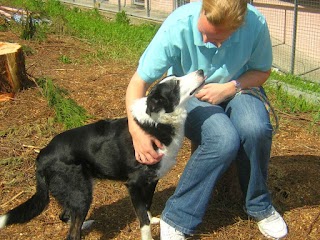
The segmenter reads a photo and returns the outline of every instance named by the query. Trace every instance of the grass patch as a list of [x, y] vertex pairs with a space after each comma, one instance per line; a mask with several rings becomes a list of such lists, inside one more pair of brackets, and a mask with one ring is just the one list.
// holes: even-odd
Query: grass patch
[[22, 164], [23, 163], [23, 159], [20, 157], [9, 157], [11, 158], [0, 159], [0, 166], [2, 166], [2, 167], [10, 165], [12, 167], [18, 166]]
[[54, 85], [53, 81], [50, 79], [42, 78], [37, 80], [38, 85], [42, 88], [42, 91], [47, 100], [50, 107], [53, 107], [54, 111], [55, 111], [56, 121], [62, 123], [66, 129], [82, 126], [90, 117], [84, 108], [78, 105], [75, 101], [68, 97], [67, 91], [60, 88]]
[[304, 98], [300, 97], [300, 98], [293, 96], [281, 86], [277, 86], [277, 87], [269, 85], [267, 85], [264, 87], [273, 106], [281, 111], [290, 114], [306, 114], [310, 115], [311, 119], [311, 124], [319, 124], [320, 120], [320, 108], [318, 104], [314, 104], [306, 101]]
[[291, 113], [302, 112], [306, 113], [309, 112], [315, 112], [320, 110], [319, 105], [313, 104], [308, 102], [304, 99], [301, 96], [300, 98], [290, 95], [283, 87], [279, 86], [276, 87], [268, 85], [265, 88], [269, 95], [274, 96], [272, 97], [272, 101], [276, 106], [277, 108], [281, 108], [283, 111]]
[[60, 61], [65, 64], [71, 64], [72, 62], [72, 60], [70, 59], [71, 58], [65, 55], [61, 55], [59, 58]]
[[300, 78], [300, 77], [290, 74], [282, 74], [278, 72], [274, 71], [272, 71], [270, 77], [270, 79], [273, 79], [278, 80], [293, 86], [298, 89], [302, 91], [313, 92], [319, 94], [320, 94], [320, 84]]
[[[102, 60], [109, 59], [125, 61], [132, 63], [136, 63], [144, 50], [155, 34], [160, 25], [158, 24], [146, 24], [136, 25], [130, 24], [130, 20], [124, 11], [120, 12], [116, 15], [115, 20], [106, 19], [97, 9], [89, 10], [83, 10], [75, 7], [70, 9], [56, 0], [49, 0], [45, 1], [37, 0], [5, 0], [9, 5], [14, 6], [21, 7], [37, 13], [41, 17], [50, 19], [52, 23], [47, 30], [55, 33], [72, 35], [79, 38], [85, 39], [96, 47], [96, 52], [87, 57], [88, 60], [93, 59], [98, 59]], [[307, 102], [305, 99], [292, 96], [282, 87], [266, 86], [268, 94], [276, 108], [289, 113], [310, 113], [313, 117], [315, 122], [319, 122], [320, 118], [319, 103], [318, 105]], [[76, 105], [71, 99], [65, 98], [65, 94], [60, 90], [56, 89], [56, 94], [51, 94], [49, 90], [45, 90], [50, 105], [54, 107], [56, 112], [58, 121], [64, 122], [65, 126], [69, 127], [80, 125], [85, 121], [86, 117], [83, 109], [72, 110]], [[291, 85], [300, 90], [320, 94], [320, 85], [316, 83], [302, 79], [297, 76], [272, 72], [270, 79], [276, 79], [287, 84]], [[67, 63], [71, 60], [66, 56], [61, 56], [61, 61]], [[49, 80], [46, 84], [46, 88], [55, 88]], [[74, 113], [76, 117], [71, 117]], [[79, 121], [78, 125], [75, 121]]]
[[[319, 124], [320, 120], [320, 105], [316, 102], [312, 102], [308, 101], [302, 96], [297, 97], [292, 95], [283, 85], [272, 85], [266, 84], [265, 88], [268, 93], [269, 98], [271, 99], [272, 103], [277, 109], [281, 109], [281, 111], [291, 114], [301, 113], [305, 114], [309, 114], [312, 119], [310, 124]], [[311, 93], [315, 96], [320, 96], [320, 84], [312, 82], [290, 74], [283, 74], [273, 71], [272, 72], [269, 79], [273, 80], [277, 80], [305, 93]]]
[[[130, 21], [124, 11], [117, 14], [115, 20], [108, 19], [101, 15], [97, 9], [89, 10], [82, 10], [78, 8], [69, 8], [62, 4], [56, 0], [40, 1], [42, 0], [11, 0], [9, 5], [23, 8], [30, 11], [35, 12], [42, 18], [51, 20], [51, 26], [46, 30], [60, 34], [67, 34], [75, 36], [79, 38], [83, 38], [99, 47], [99, 52], [103, 51], [104, 54], [99, 54], [98, 56], [111, 59], [137, 62], [140, 56], [160, 26], [159, 24], [144, 24], [136, 25], [130, 24]], [[39, 23], [35, 35], [37, 35], [38, 27], [45, 28]], [[44, 33], [38, 34], [43, 37]], [[44, 24], [47, 28], [47, 24]]]

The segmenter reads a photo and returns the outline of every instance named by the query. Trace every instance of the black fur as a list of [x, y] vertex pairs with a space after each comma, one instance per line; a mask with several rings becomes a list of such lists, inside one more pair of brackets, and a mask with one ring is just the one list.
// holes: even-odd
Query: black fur
[[[147, 213], [150, 209], [155, 188], [158, 180], [156, 173], [159, 164], [149, 166], [140, 164], [136, 161], [131, 136], [128, 130], [127, 118], [113, 120], [103, 120], [77, 128], [66, 131], [54, 137], [50, 143], [40, 151], [36, 163], [37, 191], [34, 196], [16, 208], [8, 212], [8, 219], [6, 225], [26, 222], [40, 214], [49, 203], [49, 192], [56, 198], [63, 208], [60, 219], [66, 222], [71, 219], [71, 224], [68, 239], [80, 239], [81, 233], [81, 227], [89, 209], [92, 199], [92, 179], [96, 178], [126, 181], [126, 185], [141, 226], [151, 225]], [[154, 102], [147, 107], [147, 112], [151, 114], [159, 109], [166, 109], [171, 112], [174, 107], [169, 107], [172, 103], [168, 95], [178, 95], [171, 91], [174, 84], [161, 84], [161, 89], [152, 91], [148, 97], [148, 102]], [[141, 127], [154, 136], [167, 146], [171, 143], [174, 132], [173, 126], [162, 124], [155, 125], [139, 123]], [[168, 91], [167, 86], [171, 86]]]
[[[140, 164], [136, 160], [131, 136], [128, 130], [128, 123], [127, 118], [123, 118], [111, 120], [103, 120], [77, 128], [69, 130], [55, 136], [47, 146], [41, 150], [36, 160], [36, 193], [28, 200], [4, 215], [0, 216], [0, 228], [11, 224], [27, 222], [41, 213], [49, 203], [49, 192], [56, 198], [63, 208], [60, 219], [65, 222], [70, 221], [70, 228], [67, 239], [80, 240], [81, 236], [81, 228], [91, 204], [93, 189], [92, 182], [94, 178], [118, 180], [125, 181], [141, 227], [147, 226], [143, 231], [142, 235], [143, 239], [151, 239], [150, 220], [147, 213], [150, 209], [155, 188], [160, 177], [164, 175], [174, 165], [176, 155], [183, 138], [183, 123], [186, 116], [177, 106], [190, 97], [204, 82], [203, 70], [199, 70], [184, 77], [183, 101], [180, 101], [181, 87], [181, 81], [174, 77], [167, 78], [159, 84], [155, 85], [146, 99], [141, 99], [142, 105], [136, 104], [136, 121], [144, 130], [159, 140], [167, 147], [167, 155], [163, 157], [162, 161], [152, 166]], [[177, 109], [172, 116], [172, 125], [166, 121], [171, 118], [170, 114], [165, 117], [166, 124], [157, 121], [165, 113], [170, 113]]]
[[166, 113], [168, 113], [173, 112], [174, 108], [174, 106], [178, 105], [180, 99], [179, 96], [179, 84], [178, 80], [171, 80], [165, 84], [161, 84], [156, 88], [154, 88], [150, 91], [150, 95], [154, 97], [149, 97], [147, 100], [147, 112], [150, 116], [151, 112], [152, 112], [156, 113], [163, 109], [164, 109]]

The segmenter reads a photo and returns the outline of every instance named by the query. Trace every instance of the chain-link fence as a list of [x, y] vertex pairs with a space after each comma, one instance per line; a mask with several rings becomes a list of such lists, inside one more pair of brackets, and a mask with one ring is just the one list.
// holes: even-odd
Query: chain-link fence
[[269, 27], [272, 39], [274, 58], [274, 66], [285, 72], [287, 72], [320, 82], [320, 0], [252, 0], [252, 4], [256, 6], [266, 17]]
[[[290, 73], [297, 75], [316, 82], [320, 82], [320, 0], [250, 0], [249, 2], [258, 8], [266, 17], [269, 27], [272, 39], [274, 58], [274, 66], [283, 72]], [[176, 8], [182, 5], [197, 0], [60, 0], [64, 2], [87, 7], [95, 7], [103, 11], [118, 12], [124, 10], [128, 15], [140, 18], [144, 18], [161, 22]]]

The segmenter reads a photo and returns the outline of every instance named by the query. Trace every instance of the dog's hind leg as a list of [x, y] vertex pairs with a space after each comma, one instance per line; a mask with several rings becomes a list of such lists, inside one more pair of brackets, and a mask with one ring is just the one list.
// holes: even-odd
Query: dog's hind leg
[[[88, 190], [80, 189], [78, 187], [77, 191], [69, 192], [69, 200], [67, 203], [67, 207], [64, 209], [69, 209], [65, 212], [68, 212], [70, 217], [70, 227], [67, 239], [70, 240], [80, 240], [81, 238], [81, 233], [82, 227], [89, 209], [92, 199], [92, 195], [90, 195], [84, 193]], [[85, 186], [81, 187], [85, 189]]]
[[55, 197], [63, 208], [63, 211], [59, 218], [65, 221], [70, 221], [70, 228], [67, 239], [70, 240], [81, 240], [81, 228], [84, 221], [88, 212], [92, 199], [92, 184], [90, 176], [86, 175], [82, 169], [82, 165], [64, 165], [60, 164], [64, 167], [64, 171], [55, 172], [54, 177], [51, 178], [50, 187], [52, 195]]
[[66, 223], [69, 222], [70, 218], [70, 214], [69, 210], [66, 209], [65, 208], [59, 216], [59, 218], [61, 221]]
[[[67, 209], [63, 210], [62, 212], [59, 216], [59, 217], [61, 221], [66, 223], [70, 223], [70, 214], [69, 210], [65, 210]], [[88, 220], [84, 221], [82, 225], [81, 230], [86, 230], [90, 228], [94, 222], [94, 220]]]
[[68, 235], [67, 240], [81, 240], [81, 231], [82, 225], [85, 219], [86, 215], [86, 213], [74, 213], [74, 211], [71, 215], [71, 219], [70, 228]]

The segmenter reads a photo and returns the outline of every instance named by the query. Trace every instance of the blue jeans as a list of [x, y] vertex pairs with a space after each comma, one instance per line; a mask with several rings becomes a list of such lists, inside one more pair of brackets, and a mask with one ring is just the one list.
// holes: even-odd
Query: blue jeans
[[226, 171], [232, 161], [237, 160], [240, 184], [245, 197], [245, 207], [249, 215], [258, 220], [262, 219], [269, 216], [273, 210], [271, 199], [267, 186], [267, 172], [270, 155], [272, 140], [272, 126], [270, 122], [269, 115], [262, 101], [258, 98], [249, 94], [238, 94], [234, 98], [227, 102], [220, 105], [213, 105], [209, 103], [200, 101], [194, 97], [189, 101], [187, 106], [188, 116], [186, 121], [185, 134], [191, 141], [200, 144], [189, 160], [181, 177], [175, 192], [169, 199], [162, 214], [162, 219], [170, 225], [180, 231], [186, 234], [192, 234], [201, 222], [215, 185], [220, 176]]

